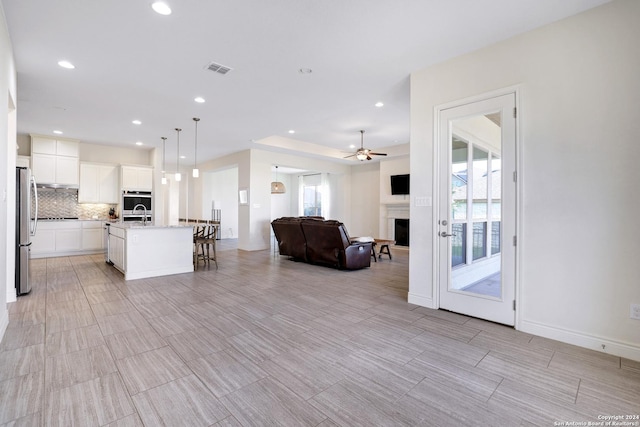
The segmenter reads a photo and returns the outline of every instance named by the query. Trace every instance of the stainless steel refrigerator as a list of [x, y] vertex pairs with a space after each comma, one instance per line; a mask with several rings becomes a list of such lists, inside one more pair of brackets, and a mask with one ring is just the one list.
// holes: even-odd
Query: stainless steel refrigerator
[[[37, 189], [35, 180], [29, 168], [23, 167], [16, 167], [16, 242], [15, 277], [15, 283], [17, 295], [23, 295], [31, 292], [31, 286], [29, 278], [29, 268], [30, 256], [31, 236], [35, 235], [37, 227], [38, 207]], [[34, 204], [32, 213], [32, 203]]]

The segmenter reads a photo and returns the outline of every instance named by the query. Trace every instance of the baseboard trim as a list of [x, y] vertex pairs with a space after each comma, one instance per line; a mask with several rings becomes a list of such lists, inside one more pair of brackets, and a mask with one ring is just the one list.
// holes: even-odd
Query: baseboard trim
[[190, 273], [194, 271], [194, 266], [190, 263], [185, 266], [176, 266], [162, 269], [128, 272], [125, 273], [125, 280], [132, 280], [164, 276], [187, 273]]
[[408, 301], [409, 303], [429, 308], [437, 308], [435, 306], [432, 298], [423, 296], [421, 295], [414, 294], [409, 292], [408, 295]]
[[582, 347], [590, 349], [604, 353], [622, 357], [640, 362], [640, 346], [584, 333], [561, 328], [545, 324], [525, 320], [521, 320], [519, 330], [528, 333]]
[[7, 303], [15, 302], [17, 299], [17, 295], [16, 288], [14, 287], [10, 288], [8, 288], [6, 293]]
[[9, 319], [8, 310], [5, 308], [0, 318], [0, 343], [1, 343], [4, 337], [5, 332], [9, 324]]

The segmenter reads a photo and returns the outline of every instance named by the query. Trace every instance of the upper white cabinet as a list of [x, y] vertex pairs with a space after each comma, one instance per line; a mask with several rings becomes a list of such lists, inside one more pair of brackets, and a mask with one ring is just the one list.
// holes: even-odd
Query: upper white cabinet
[[24, 156], [18, 155], [16, 161], [16, 166], [19, 167], [31, 167], [30, 157], [28, 156]]
[[152, 191], [153, 179], [153, 170], [151, 167], [133, 166], [125, 166], [121, 166], [122, 185], [122, 189], [125, 190]]
[[115, 204], [119, 203], [118, 166], [105, 164], [87, 163], [80, 163], [80, 181], [78, 195], [78, 203], [98, 203]]
[[69, 185], [75, 186], [79, 185], [79, 141], [71, 140], [56, 139], [48, 137], [31, 135], [31, 163], [33, 175], [38, 183]]

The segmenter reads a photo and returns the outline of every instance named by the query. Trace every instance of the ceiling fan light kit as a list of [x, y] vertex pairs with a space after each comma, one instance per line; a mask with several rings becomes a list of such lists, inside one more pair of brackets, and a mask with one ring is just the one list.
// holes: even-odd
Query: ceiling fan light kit
[[387, 156], [387, 153], [382, 153], [372, 152], [369, 148], [364, 148], [363, 141], [364, 130], [360, 130], [361, 136], [361, 145], [359, 149], [355, 153], [343, 158], [357, 157], [355, 158], [360, 161], [368, 160], [372, 160], [372, 156]]

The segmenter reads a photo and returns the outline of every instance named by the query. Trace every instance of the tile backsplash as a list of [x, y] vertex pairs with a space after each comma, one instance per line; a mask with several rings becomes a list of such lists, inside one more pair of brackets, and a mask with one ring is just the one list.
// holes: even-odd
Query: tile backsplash
[[96, 217], [99, 219], [106, 219], [110, 208], [116, 208], [117, 212], [117, 205], [105, 204], [79, 204], [77, 190], [42, 189], [38, 189], [38, 198], [39, 210], [38, 215], [40, 218], [55, 217], [78, 217], [82, 219], [90, 219]]

